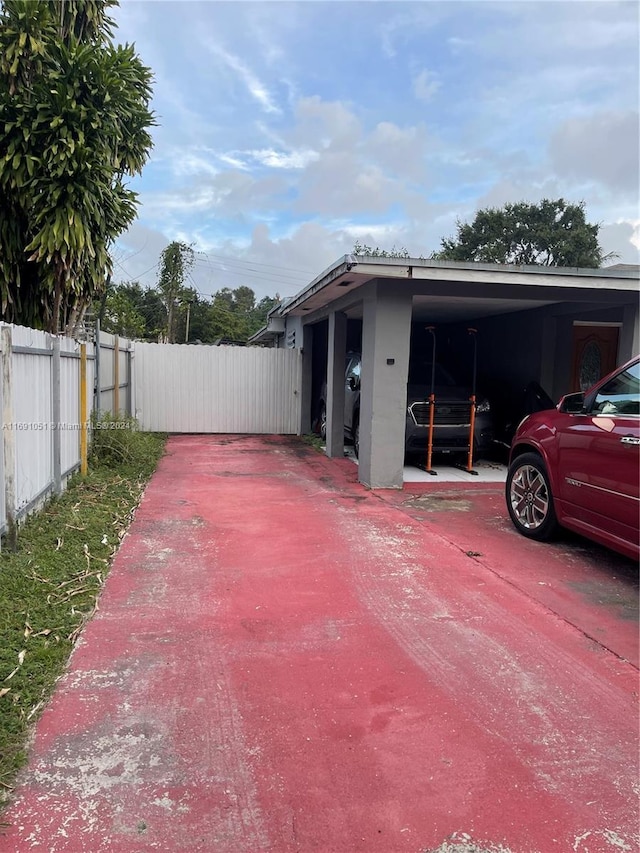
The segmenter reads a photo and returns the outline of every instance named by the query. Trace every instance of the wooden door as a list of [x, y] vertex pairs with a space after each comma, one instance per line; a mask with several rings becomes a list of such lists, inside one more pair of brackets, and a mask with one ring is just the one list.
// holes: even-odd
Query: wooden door
[[573, 333], [572, 391], [584, 391], [617, 366], [619, 327], [610, 325], [597, 325], [574, 325]]

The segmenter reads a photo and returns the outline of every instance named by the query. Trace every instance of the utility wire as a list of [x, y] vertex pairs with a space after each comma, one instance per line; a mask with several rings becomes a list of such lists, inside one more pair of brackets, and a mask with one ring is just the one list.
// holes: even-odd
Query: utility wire
[[[291, 283], [300, 284], [306, 280], [301, 276], [292, 276], [286, 273], [282, 274], [270, 273], [265, 270], [255, 270], [245, 265], [236, 267], [228, 266], [225, 272], [238, 276], [245, 276], [248, 278], [256, 278], [262, 280], [278, 282], [287, 284]], [[204, 269], [203, 264], [209, 269], [213, 271], [223, 268], [221, 264], [216, 266], [210, 261], [200, 261], [199, 268]]]
[[287, 267], [283, 266], [270, 264], [263, 262], [254, 261], [249, 259], [240, 259], [228, 256], [214, 254], [214, 253], [203, 251], [195, 251], [196, 259], [198, 255], [203, 255], [208, 258], [214, 258], [229, 263], [249, 263], [260, 267], [261, 266], [272, 268], [278, 270], [282, 270], [290, 272], [298, 272], [307, 275], [312, 275], [313, 271], [307, 269]]

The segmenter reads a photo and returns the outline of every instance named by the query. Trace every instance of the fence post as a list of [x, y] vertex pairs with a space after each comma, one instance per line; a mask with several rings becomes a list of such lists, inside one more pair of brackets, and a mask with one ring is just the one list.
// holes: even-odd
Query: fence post
[[116, 419], [119, 417], [120, 406], [119, 401], [120, 380], [119, 375], [119, 339], [118, 335], [115, 335], [114, 344], [114, 362], [113, 367], [114, 376], [113, 383], [114, 381], [113, 400], [113, 414]]
[[16, 466], [15, 433], [13, 426], [12, 375], [12, 332], [10, 327], [4, 327], [1, 332], [3, 397], [2, 399], [4, 472], [5, 484], [5, 511], [7, 527], [6, 540], [8, 547], [13, 551], [17, 546], [16, 495]]
[[125, 413], [131, 417], [134, 417], [133, 406], [132, 377], [133, 364], [132, 359], [133, 344], [130, 339], [127, 345], [126, 354], [127, 374], [126, 397], [126, 408]]
[[101, 389], [100, 366], [101, 351], [100, 344], [100, 320], [98, 317], [95, 324], [94, 365], [95, 374], [94, 389], [95, 398], [94, 401], [94, 409], [97, 417], [99, 418], [101, 406]]
[[80, 404], [79, 419], [80, 417], [80, 455], [81, 475], [86, 476], [88, 468], [87, 465], [87, 374], [86, 367], [87, 363], [86, 350], [86, 343], [80, 343], [80, 392], [79, 396]]
[[129, 345], [129, 389], [130, 414], [133, 419], [136, 420], [136, 428], [140, 428], [137, 422], [137, 402], [136, 395], [135, 372], [135, 342], [130, 340]]
[[52, 386], [51, 390], [52, 408], [52, 442], [53, 464], [53, 482], [54, 494], [58, 495], [62, 494], [61, 453], [61, 372], [60, 339], [56, 336], [49, 336], [52, 343]]

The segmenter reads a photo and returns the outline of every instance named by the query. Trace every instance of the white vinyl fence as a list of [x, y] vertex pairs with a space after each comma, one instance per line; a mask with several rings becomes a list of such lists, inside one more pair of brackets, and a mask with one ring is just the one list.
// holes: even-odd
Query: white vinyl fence
[[143, 430], [192, 433], [298, 434], [300, 426], [301, 355], [297, 349], [143, 343], [136, 342], [133, 375], [135, 398], [135, 414]]
[[12, 533], [20, 520], [45, 501], [50, 494], [60, 494], [69, 476], [80, 467], [81, 422], [88, 420], [92, 411], [135, 415], [142, 430], [188, 433], [298, 434], [300, 426], [301, 352], [293, 349], [136, 343], [98, 332], [99, 345], [86, 343], [86, 411], [81, 414], [80, 342], [23, 327], [0, 323], [0, 407], [2, 411], [2, 446], [0, 450], [0, 534]]
[[133, 411], [132, 396], [132, 371], [133, 343], [128, 340], [102, 331], [98, 331], [99, 348], [96, 352], [96, 375], [94, 408], [102, 412], [119, 412], [131, 415]]
[[[5, 533], [52, 494], [61, 492], [67, 479], [80, 465], [80, 428], [83, 417], [80, 411], [80, 344], [74, 340], [19, 326], [0, 324], [1, 359], [0, 404], [2, 412], [2, 446], [0, 454], [0, 533]], [[100, 411], [130, 411], [130, 341], [118, 341], [111, 336], [102, 336], [99, 357], [100, 373], [106, 386], [101, 395], [95, 395], [100, 386], [96, 379], [96, 347], [91, 343], [86, 344], [86, 420], [101, 399]], [[113, 404], [119, 400], [118, 410]]]

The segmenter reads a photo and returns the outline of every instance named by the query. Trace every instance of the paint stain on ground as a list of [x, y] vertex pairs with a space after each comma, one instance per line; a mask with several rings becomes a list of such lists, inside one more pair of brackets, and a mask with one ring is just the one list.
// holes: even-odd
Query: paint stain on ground
[[457, 511], [466, 512], [470, 511], [472, 506], [471, 501], [462, 498], [458, 495], [454, 496], [432, 495], [422, 495], [403, 502], [403, 506], [430, 512], [440, 512]]
[[489, 843], [476, 844], [470, 836], [465, 833], [455, 833], [451, 838], [438, 847], [425, 850], [424, 853], [513, 853], [510, 849], [500, 844], [497, 845]]
[[639, 603], [636, 591], [631, 588], [627, 589], [604, 580], [600, 581], [573, 581], [567, 582], [567, 586], [579, 593], [587, 600], [601, 606], [605, 606], [615, 610], [617, 618], [628, 620], [637, 620], [639, 612]]

